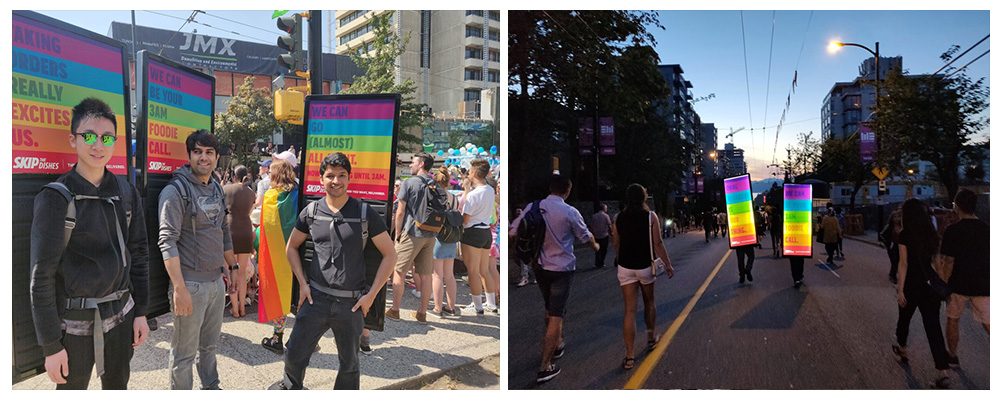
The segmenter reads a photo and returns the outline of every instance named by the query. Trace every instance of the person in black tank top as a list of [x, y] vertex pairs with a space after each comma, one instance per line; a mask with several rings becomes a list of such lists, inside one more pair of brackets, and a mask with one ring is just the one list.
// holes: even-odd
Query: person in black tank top
[[644, 318], [647, 336], [647, 348], [651, 350], [657, 343], [659, 337], [655, 333], [655, 312], [654, 293], [655, 269], [653, 265], [653, 253], [663, 260], [668, 277], [672, 278], [674, 271], [662, 242], [662, 238], [654, 232], [660, 232], [659, 220], [649, 210], [645, 204], [647, 196], [645, 188], [641, 184], [634, 183], [627, 188], [625, 209], [617, 216], [613, 226], [613, 234], [619, 282], [622, 289], [624, 302], [623, 334], [626, 353], [622, 363], [624, 369], [634, 368], [634, 347], [636, 324], [637, 294], [641, 290], [644, 306]]

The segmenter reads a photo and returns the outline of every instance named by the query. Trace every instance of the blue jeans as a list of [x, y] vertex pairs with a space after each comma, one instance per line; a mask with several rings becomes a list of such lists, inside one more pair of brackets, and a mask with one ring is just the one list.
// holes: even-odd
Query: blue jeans
[[350, 389], [356, 390], [360, 388], [360, 363], [359, 358], [360, 338], [364, 325], [364, 317], [361, 309], [352, 312], [351, 308], [357, 303], [356, 299], [332, 296], [314, 289], [310, 291], [314, 304], [305, 301], [295, 316], [295, 323], [287, 343], [285, 355], [284, 382], [286, 388], [298, 390], [302, 388], [306, 368], [318, 342], [327, 331], [332, 329], [337, 349], [339, 370], [333, 388], [337, 390]]
[[[191, 314], [186, 316], [174, 315], [174, 329], [171, 345], [169, 364], [169, 389], [191, 390], [193, 385], [192, 366], [197, 355], [197, 367], [202, 389], [218, 389], [220, 383], [217, 368], [216, 351], [221, 331], [225, 301], [225, 285], [220, 275], [219, 279], [208, 282], [184, 281], [191, 297], [193, 310]], [[168, 297], [173, 311], [173, 288], [171, 284]]]

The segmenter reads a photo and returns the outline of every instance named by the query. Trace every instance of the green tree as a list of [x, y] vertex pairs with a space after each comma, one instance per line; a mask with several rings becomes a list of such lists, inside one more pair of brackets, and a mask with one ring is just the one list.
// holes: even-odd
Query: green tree
[[402, 96], [398, 136], [402, 144], [408, 144], [419, 148], [423, 143], [418, 137], [407, 132], [408, 128], [425, 125], [425, 120], [432, 116], [425, 112], [427, 105], [415, 102], [416, 83], [410, 78], [396, 85], [395, 79], [398, 59], [404, 52], [410, 38], [408, 34], [400, 39], [393, 31], [390, 19], [391, 13], [369, 17], [369, 22], [375, 35], [372, 40], [363, 42], [359, 48], [349, 48], [350, 59], [365, 71], [364, 75], [355, 77], [352, 85], [342, 93], [351, 94], [398, 93]]
[[257, 161], [257, 155], [251, 153], [252, 146], [259, 140], [268, 138], [279, 128], [289, 129], [290, 125], [276, 120], [273, 113], [273, 99], [269, 90], [265, 88], [253, 88], [253, 77], [248, 76], [238, 88], [236, 94], [227, 102], [228, 106], [227, 111], [216, 115], [215, 124], [215, 132], [221, 145], [235, 144], [235, 148], [230, 157], [234, 165], [247, 165], [250, 161]]
[[[979, 133], [989, 126], [989, 88], [984, 85], [984, 78], [973, 81], [963, 73], [948, 76], [938, 75], [909, 76], [897, 69], [891, 71], [884, 83], [873, 123], [879, 144], [878, 160], [889, 164], [893, 161], [904, 159], [924, 160], [934, 165], [939, 175], [939, 181], [947, 190], [949, 198], [954, 198], [959, 185], [958, 172], [962, 164], [962, 155], [973, 150], [972, 135]], [[950, 53], [941, 56], [946, 60], [950, 58]]]
[[821, 160], [818, 167], [818, 178], [830, 182], [843, 181], [850, 182], [852, 186], [852, 191], [849, 210], [853, 212], [855, 205], [855, 197], [864, 185], [875, 178], [871, 171], [874, 167], [872, 163], [862, 163], [860, 157], [860, 140], [858, 134], [846, 139], [829, 139], [820, 146], [822, 153]]
[[813, 132], [807, 133], [799, 133], [797, 145], [791, 148], [791, 159], [785, 161], [785, 168], [794, 176], [812, 174], [816, 169], [816, 165], [820, 162], [821, 158], [822, 148], [819, 140], [813, 137]]

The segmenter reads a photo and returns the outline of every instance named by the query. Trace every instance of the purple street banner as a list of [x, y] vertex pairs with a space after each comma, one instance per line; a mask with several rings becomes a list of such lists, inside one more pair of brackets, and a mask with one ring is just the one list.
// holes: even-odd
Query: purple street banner
[[352, 167], [348, 194], [355, 198], [385, 201], [391, 201], [396, 147], [396, 132], [400, 107], [399, 95], [384, 96], [360, 95], [307, 96], [305, 175], [304, 186], [306, 195], [324, 195], [325, 191], [320, 180], [319, 168], [322, 161], [327, 155], [336, 152], [344, 153], [350, 160]]
[[724, 183], [729, 231], [729, 243], [731, 248], [740, 246], [756, 244], [757, 240], [756, 229], [752, 209], [751, 183], [749, 174], [724, 179]]
[[696, 181], [697, 191], [697, 193], [703, 193], [705, 188], [704, 187], [704, 177], [699, 176]]
[[77, 159], [76, 151], [69, 143], [72, 108], [85, 98], [96, 97], [108, 104], [115, 113], [118, 139], [107, 167], [114, 174], [126, 174], [127, 154], [130, 147], [129, 122], [131, 118], [125, 91], [129, 76], [124, 73], [123, 49], [55, 26], [15, 13], [12, 19], [12, 135], [13, 139], [12, 174], [38, 173], [45, 174], [61, 174], [70, 170]]
[[214, 101], [214, 77], [199, 72], [143, 50], [139, 54], [142, 71], [139, 98], [143, 100], [142, 120], [146, 122], [145, 127], [146, 164], [149, 173], [170, 173], [189, 162], [185, 142], [190, 133], [200, 129], [213, 131]]
[[797, 256], [812, 257], [812, 220], [811, 216], [812, 204], [812, 186], [808, 184], [785, 184], [783, 188], [784, 196], [783, 205], [784, 209], [783, 236], [783, 256]]
[[859, 129], [860, 141], [860, 157], [862, 163], [868, 163], [873, 162], [875, 153], [877, 148], [875, 134], [872, 129], [864, 124], [861, 124]]
[[593, 121], [591, 118], [583, 117], [578, 118], [579, 128], [579, 139], [580, 155], [588, 155], [593, 154], [594, 139], [593, 130]]
[[605, 147], [615, 147], [615, 137], [614, 122], [612, 117], [601, 117], [599, 121], [600, 133], [600, 146]]

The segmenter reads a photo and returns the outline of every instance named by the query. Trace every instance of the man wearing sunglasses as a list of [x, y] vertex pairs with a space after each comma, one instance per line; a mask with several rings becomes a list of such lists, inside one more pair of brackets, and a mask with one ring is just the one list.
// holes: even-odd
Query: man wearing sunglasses
[[[106, 167], [114, 152], [117, 136], [117, 117], [108, 105], [96, 98], [87, 98], [73, 108], [68, 145], [77, 152], [78, 160], [71, 170], [43, 189], [35, 198], [31, 240], [31, 288], [32, 310], [37, 339], [45, 357], [45, 368], [49, 378], [61, 389], [87, 389], [95, 365], [104, 389], [126, 389], [130, 374], [130, 362], [134, 349], [145, 341], [149, 332], [145, 316], [148, 303], [148, 255], [145, 222], [138, 192], [127, 178], [112, 174]], [[75, 227], [67, 226], [70, 205], [75, 208]]]

